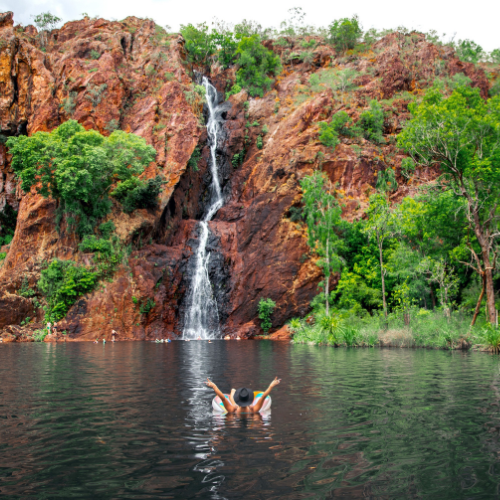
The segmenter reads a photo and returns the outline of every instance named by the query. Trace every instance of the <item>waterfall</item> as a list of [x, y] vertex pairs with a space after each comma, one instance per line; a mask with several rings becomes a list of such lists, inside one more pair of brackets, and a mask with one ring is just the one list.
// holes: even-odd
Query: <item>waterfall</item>
[[216, 153], [218, 136], [220, 131], [221, 111], [218, 105], [217, 92], [214, 86], [210, 84], [207, 78], [203, 77], [203, 84], [206, 90], [206, 97], [209, 113], [207, 125], [207, 135], [210, 146], [211, 158], [210, 166], [212, 177], [209, 200], [206, 211], [199, 224], [199, 242], [195, 257], [195, 272], [192, 278], [187, 298], [187, 310], [184, 323], [183, 339], [195, 339], [199, 337], [203, 339], [216, 338], [220, 335], [219, 320], [217, 305], [213, 292], [208, 273], [208, 266], [210, 255], [206, 248], [210, 231], [207, 224], [224, 204], [219, 180]]

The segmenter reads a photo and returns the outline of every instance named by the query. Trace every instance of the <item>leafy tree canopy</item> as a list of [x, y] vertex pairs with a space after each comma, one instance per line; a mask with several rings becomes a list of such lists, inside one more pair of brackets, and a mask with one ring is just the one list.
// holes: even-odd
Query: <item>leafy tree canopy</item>
[[480, 97], [479, 90], [468, 87], [457, 87], [447, 99], [436, 89], [430, 90], [419, 105], [413, 104], [409, 106], [412, 116], [398, 138], [398, 144], [410, 154], [418, 166], [438, 166], [443, 174], [437, 184], [441, 189], [450, 191], [454, 197], [463, 201], [465, 215], [472, 237], [468, 237], [464, 244], [470, 252], [471, 261], [468, 265], [486, 280], [486, 289], [490, 322], [494, 322], [495, 308], [493, 274], [497, 260], [500, 214], [499, 208], [500, 192], [500, 95], [485, 101]]
[[22, 189], [26, 192], [33, 188], [44, 197], [51, 197], [58, 201], [59, 215], [67, 214], [70, 226], [76, 225], [79, 235], [90, 233], [98, 220], [109, 212], [111, 204], [108, 194], [113, 183], [118, 181], [118, 186], [141, 174], [149, 163], [154, 160], [156, 153], [155, 149], [138, 136], [117, 130], [107, 138], [93, 130], [86, 130], [73, 119], [64, 123], [51, 132], [37, 132], [32, 137], [22, 136], [9, 138], [7, 145], [12, 156], [12, 168], [22, 182]]
[[328, 27], [329, 34], [328, 39], [338, 52], [342, 52], [349, 49], [353, 49], [363, 33], [362, 29], [359, 22], [359, 19], [356, 15], [351, 18], [343, 18], [335, 21]]
[[45, 12], [32, 17], [35, 24], [38, 29], [42, 31], [50, 31], [56, 28], [57, 24], [61, 23], [61, 18], [54, 15], [49, 12]]
[[329, 282], [332, 272], [339, 272], [343, 263], [340, 253], [344, 248], [344, 243], [340, 235], [342, 225], [341, 214], [342, 210], [333, 192], [333, 188], [323, 173], [317, 172], [303, 178], [301, 182], [303, 193], [304, 210], [308, 231], [308, 243], [310, 247], [319, 257], [317, 264], [323, 269], [325, 278], [324, 288], [325, 292], [325, 308], [328, 315], [329, 308]]
[[258, 35], [254, 35], [250, 37], [243, 37], [239, 44], [236, 52], [239, 56], [236, 83], [242, 87], [246, 88], [251, 96], [260, 96], [271, 87], [272, 81], [268, 75], [277, 75], [281, 70], [281, 65], [279, 57], [270, 50], [264, 47], [261, 43]]

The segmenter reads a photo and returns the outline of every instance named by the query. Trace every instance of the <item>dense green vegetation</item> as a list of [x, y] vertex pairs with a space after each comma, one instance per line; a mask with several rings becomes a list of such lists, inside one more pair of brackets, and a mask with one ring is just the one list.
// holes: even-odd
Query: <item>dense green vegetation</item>
[[[124, 258], [124, 250], [114, 232], [113, 221], [98, 224], [110, 211], [112, 202], [109, 194], [122, 204], [123, 211], [130, 212], [138, 208], [152, 208], [156, 206], [163, 181], [159, 176], [146, 181], [139, 178], [145, 168], [155, 157], [156, 151], [140, 137], [117, 130], [107, 138], [92, 130], [87, 131], [75, 121], [69, 120], [50, 133], [39, 132], [30, 137], [11, 137], [7, 142], [11, 152], [13, 169], [22, 182], [22, 189], [26, 191], [33, 189], [45, 197], [51, 197], [57, 201], [58, 221], [65, 220], [69, 229], [74, 229], [82, 238], [79, 249], [82, 253], [92, 253], [92, 266], [83, 266], [71, 261], [62, 261], [55, 259], [44, 265], [37, 286], [37, 292], [45, 301], [44, 311], [47, 320], [56, 321], [64, 317], [69, 309], [80, 296], [94, 289], [99, 280], [111, 278], [117, 266]], [[15, 225], [15, 213], [6, 207], [1, 215], [3, 241], [8, 242]], [[33, 289], [30, 298], [36, 294]]]
[[150, 185], [137, 178], [156, 155], [155, 149], [147, 144], [143, 138], [116, 129], [108, 138], [93, 130], [85, 130], [83, 126], [73, 120], [69, 120], [51, 132], [38, 132], [31, 136], [10, 137], [6, 143], [12, 156], [12, 168], [22, 182], [22, 188], [26, 193], [33, 188], [44, 197], [51, 197], [58, 202], [59, 221], [64, 215], [69, 226], [75, 228], [79, 235], [91, 234], [98, 221], [108, 214], [111, 208], [109, 193], [112, 186], [116, 184], [115, 192], [120, 199], [127, 201], [127, 207], [140, 204], [144, 200], [143, 191], [155, 192], [157, 181]]
[[12, 241], [14, 234], [16, 226], [17, 220], [17, 212], [8, 204], [6, 204], [3, 209], [0, 213], [0, 246], [8, 244]]
[[268, 298], [267, 299], [261, 298], [258, 305], [258, 317], [262, 320], [261, 327], [266, 334], [272, 326], [271, 316], [276, 306], [276, 304], [272, 299]]
[[92, 290], [97, 282], [97, 273], [77, 265], [71, 261], [61, 261], [55, 258], [41, 273], [41, 277], [37, 285], [39, 290], [46, 299], [47, 304], [44, 308], [46, 321], [57, 321], [64, 317], [71, 306], [76, 300], [80, 296]]
[[[125, 252], [117, 237], [114, 233], [115, 227], [111, 220], [99, 225], [99, 235], [85, 235], [79, 246], [79, 252], [93, 254], [92, 266], [85, 266], [79, 265], [72, 261], [63, 261], [55, 259], [45, 265], [41, 272], [41, 276], [37, 284], [38, 293], [45, 299], [46, 304], [43, 308], [45, 312], [45, 320], [53, 322], [62, 319], [70, 308], [80, 296], [93, 290], [101, 279], [110, 279], [118, 266], [125, 256]], [[30, 297], [35, 296], [35, 290], [27, 289]]]
[[[398, 146], [410, 156], [403, 161], [402, 171], [406, 179], [418, 182], [420, 173], [429, 168], [438, 168], [441, 174], [434, 182], [423, 184], [415, 196], [406, 198], [396, 205], [389, 200], [389, 194], [397, 186], [393, 170], [379, 172], [378, 191], [371, 197], [365, 220], [349, 223], [334, 215], [327, 223], [324, 218], [327, 213], [340, 213], [343, 198], [319, 171], [302, 180], [304, 209], [311, 248], [319, 258], [317, 263], [324, 268], [325, 282], [321, 284], [323, 291], [313, 302], [312, 319], [308, 322], [298, 319], [290, 321], [296, 340], [351, 345], [371, 345], [380, 341], [385, 343], [443, 347], [452, 347], [464, 338], [495, 346], [496, 317], [499, 304], [495, 293], [499, 280], [497, 258], [499, 250], [500, 196], [500, 96], [483, 101], [478, 90], [459, 84], [447, 98], [436, 88], [430, 89], [419, 104], [410, 104], [411, 117], [398, 137]], [[339, 113], [322, 128], [323, 142], [338, 140], [338, 134], [355, 127], [346, 116]], [[341, 269], [338, 286], [331, 292], [328, 287], [329, 275]], [[326, 248], [332, 254], [325, 260]], [[377, 118], [366, 121], [373, 125]]]
[[324, 122], [319, 123], [320, 132], [319, 137], [321, 143], [326, 146], [334, 149], [340, 142], [339, 136], [342, 135], [348, 137], [363, 137], [368, 140], [375, 143], [380, 143], [384, 142], [383, 134], [384, 118], [384, 113], [381, 106], [376, 100], [372, 100], [368, 109], [364, 110], [360, 115], [358, 122], [354, 124], [348, 114], [344, 111], [337, 112], [332, 118], [330, 123]]
[[181, 27], [181, 32], [186, 42], [189, 62], [200, 65], [206, 65], [213, 61], [218, 61], [225, 69], [233, 64], [237, 64], [236, 83], [228, 94], [239, 92], [243, 88], [247, 90], [251, 96], [262, 96], [265, 91], [269, 90], [272, 83], [271, 76], [276, 76], [281, 70], [280, 58], [261, 44], [261, 36], [250, 29], [248, 24], [236, 25], [234, 32], [222, 24], [215, 29], [210, 30], [205, 22], [195, 26], [191, 24]]

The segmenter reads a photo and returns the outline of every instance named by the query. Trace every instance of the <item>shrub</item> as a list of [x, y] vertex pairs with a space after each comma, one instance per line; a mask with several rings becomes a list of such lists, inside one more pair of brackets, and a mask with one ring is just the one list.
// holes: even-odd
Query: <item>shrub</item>
[[490, 54], [490, 58], [492, 62], [496, 64], [500, 64], [500, 48], [496, 48], [498, 49], [494, 49]]
[[5, 259], [7, 254], [5, 253], [7, 252], [0, 252], [0, 260], [4, 260]]
[[259, 135], [257, 138], [256, 143], [256, 145], [259, 150], [262, 149], [263, 145], [263, 141], [262, 136]]
[[101, 54], [98, 52], [94, 50], [91, 50], [91, 51], [90, 55], [92, 59], [96, 60], [100, 58]]
[[261, 298], [258, 305], [258, 317], [262, 320], [261, 327], [266, 334], [272, 326], [271, 320], [270, 318], [276, 306], [276, 304], [273, 300], [269, 298], [267, 299]]
[[391, 168], [387, 168], [387, 169], [379, 171], [377, 175], [376, 189], [383, 192], [387, 192], [389, 191], [393, 192], [397, 190], [398, 184], [396, 180], [395, 173]]
[[341, 70], [335, 69], [328, 69], [312, 74], [309, 78], [309, 83], [313, 92], [321, 92], [330, 87], [332, 90], [344, 92], [352, 88], [354, 80], [358, 74], [358, 72], [350, 68], [346, 68]]
[[363, 33], [359, 23], [359, 20], [357, 16], [353, 16], [351, 19], [347, 18], [336, 20], [328, 27], [328, 42], [334, 46], [338, 53], [349, 49], [353, 49]]
[[162, 186], [164, 182], [159, 175], [154, 178], [146, 181], [134, 178], [119, 184], [115, 190], [110, 194], [118, 200], [122, 203], [123, 212], [130, 213], [136, 209], [145, 208], [155, 208], [158, 204], [158, 195], [160, 194]]
[[92, 233], [95, 224], [110, 211], [111, 205], [108, 194], [114, 179], [118, 179], [119, 184], [136, 177], [144, 171], [144, 167], [154, 160], [157, 152], [143, 138], [118, 130], [114, 131], [108, 138], [93, 130], [86, 131], [83, 126], [70, 119], [51, 132], [38, 132], [29, 137], [23, 136], [9, 138], [7, 143], [13, 156], [12, 168], [22, 182], [22, 188], [26, 193], [33, 187], [45, 198], [51, 197], [58, 201], [58, 217], [66, 215], [69, 226], [76, 227], [76, 231], [81, 235]]
[[116, 228], [114, 222], [111, 220], [108, 221], [103, 223], [99, 225], [99, 231], [101, 234], [103, 238], [108, 239], [115, 230]]
[[37, 286], [46, 299], [45, 316], [46, 320], [51, 322], [58, 321], [64, 317], [69, 309], [80, 296], [92, 290], [97, 282], [97, 273], [89, 270], [85, 267], [77, 265], [70, 261], [61, 261], [55, 258], [46, 269], [42, 270]]
[[340, 143], [337, 130], [332, 125], [325, 122], [320, 122], [319, 124], [320, 130], [319, 139], [322, 144], [327, 147], [331, 147], [333, 150]]
[[76, 107], [76, 102], [78, 95], [79, 94], [75, 91], [71, 91], [68, 95], [69, 96], [64, 99], [62, 106], [65, 112], [68, 116], [72, 116], [73, 113]]
[[21, 286], [19, 290], [17, 290], [17, 294], [26, 298], [30, 298], [36, 295], [35, 289], [31, 288], [30, 288], [28, 280], [26, 277], [24, 277]]
[[9, 244], [12, 240], [14, 235], [17, 222], [17, 212], [9, 204], [5, 204], [3, 211], [0, 212], [0, 246]]
[[402, 160], [401, 165], [401, 175], [407, 179], [411, 179], [413, 177], [415, 170], [415, 163], [413, 159], [409, 157], [407, 157]]
[[148, 315], [149, 313], [155, 306], [156, 305], [154, 300], [150, 298], [148, 298], [146, 302], [140, 305], [140, 313], [143, 314]]
[[347, 127], [346, 124], [352, 124], [352, 120], [345, 111], [340, 111], [333, 116], [331, 121], [329, 124], [325, 122], [320, 122], [320, 132], [319, 139], [322, 144], [328, 147], [332, 147], [333, 149], [340, 143], [338, 136], [339, 134], [347, 136], [353, 137], [359, 134], [359, 130], [355, 127]]
[[245, 157], [246, 152], [244, 149], [234, 155], [231, 161], [232, 164], [234, 168], [237, 168], [242, 165], [243, 162]]
[[193, 152], [189, 160], [187, 165], [195, 172], [198, 172], [199, 168], [198, 167], [199, 160], [200, 160], [202, 155], [201, 150], [201, 148], [198, 144], [193, 151]]
[[383, 142], [383, 135], [384, 115], [381, 105], [375, 100], [371, 100], [369, 109], [363, 111], [357, 124], [362, 131], [364, 137], [368, 140], [377, 143]]
[[240, 92], [241, 92], [242, 88], [240, 85], [236, 84], [234, 84], [231, 89], [227, 92], [226, 93], [226, 99], [227, 99], [232, 95], [234, 95]]
[[48, 333], [48, 330], [46, 329], [41, 329], [43, 330], [38, 329], [34, 331], [31, 337], [35, 342], [43, 342]]
[[491, 324], [487, 324], [482, 330], [481, 333], [482, 340], [484, 344], [492, 348], [495, 353], [500, 352], [500, 330]]
[[281, 65], [279, 57], [260, 43], [260, 39], [258, 35], [254, 35], [250, 37], [243, 37], [239, 43], [236, 52], [239, 56], [238, 63], [239, 68], [236, 77], [236, 82], [241, 88], [245, 88], [251, 96], [261, 96], [271, 87], [272, 81], [268, 75], [277, 75], [281, 70]]

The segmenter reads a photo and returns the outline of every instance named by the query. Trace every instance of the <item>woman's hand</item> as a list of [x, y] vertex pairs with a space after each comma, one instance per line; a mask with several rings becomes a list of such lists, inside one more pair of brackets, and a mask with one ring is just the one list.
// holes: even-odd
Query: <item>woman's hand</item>
[[274, 377], [276, 378], [271, 382], [270, 387], [272, 388], [280, 384], [281, 380], [282, 379], [278, 379], [278, 377]]
[[215, 390], [217, 387], [215, 383], [211, 381], [207, 378], [207, 380], [206, 385], [211, 388]]

